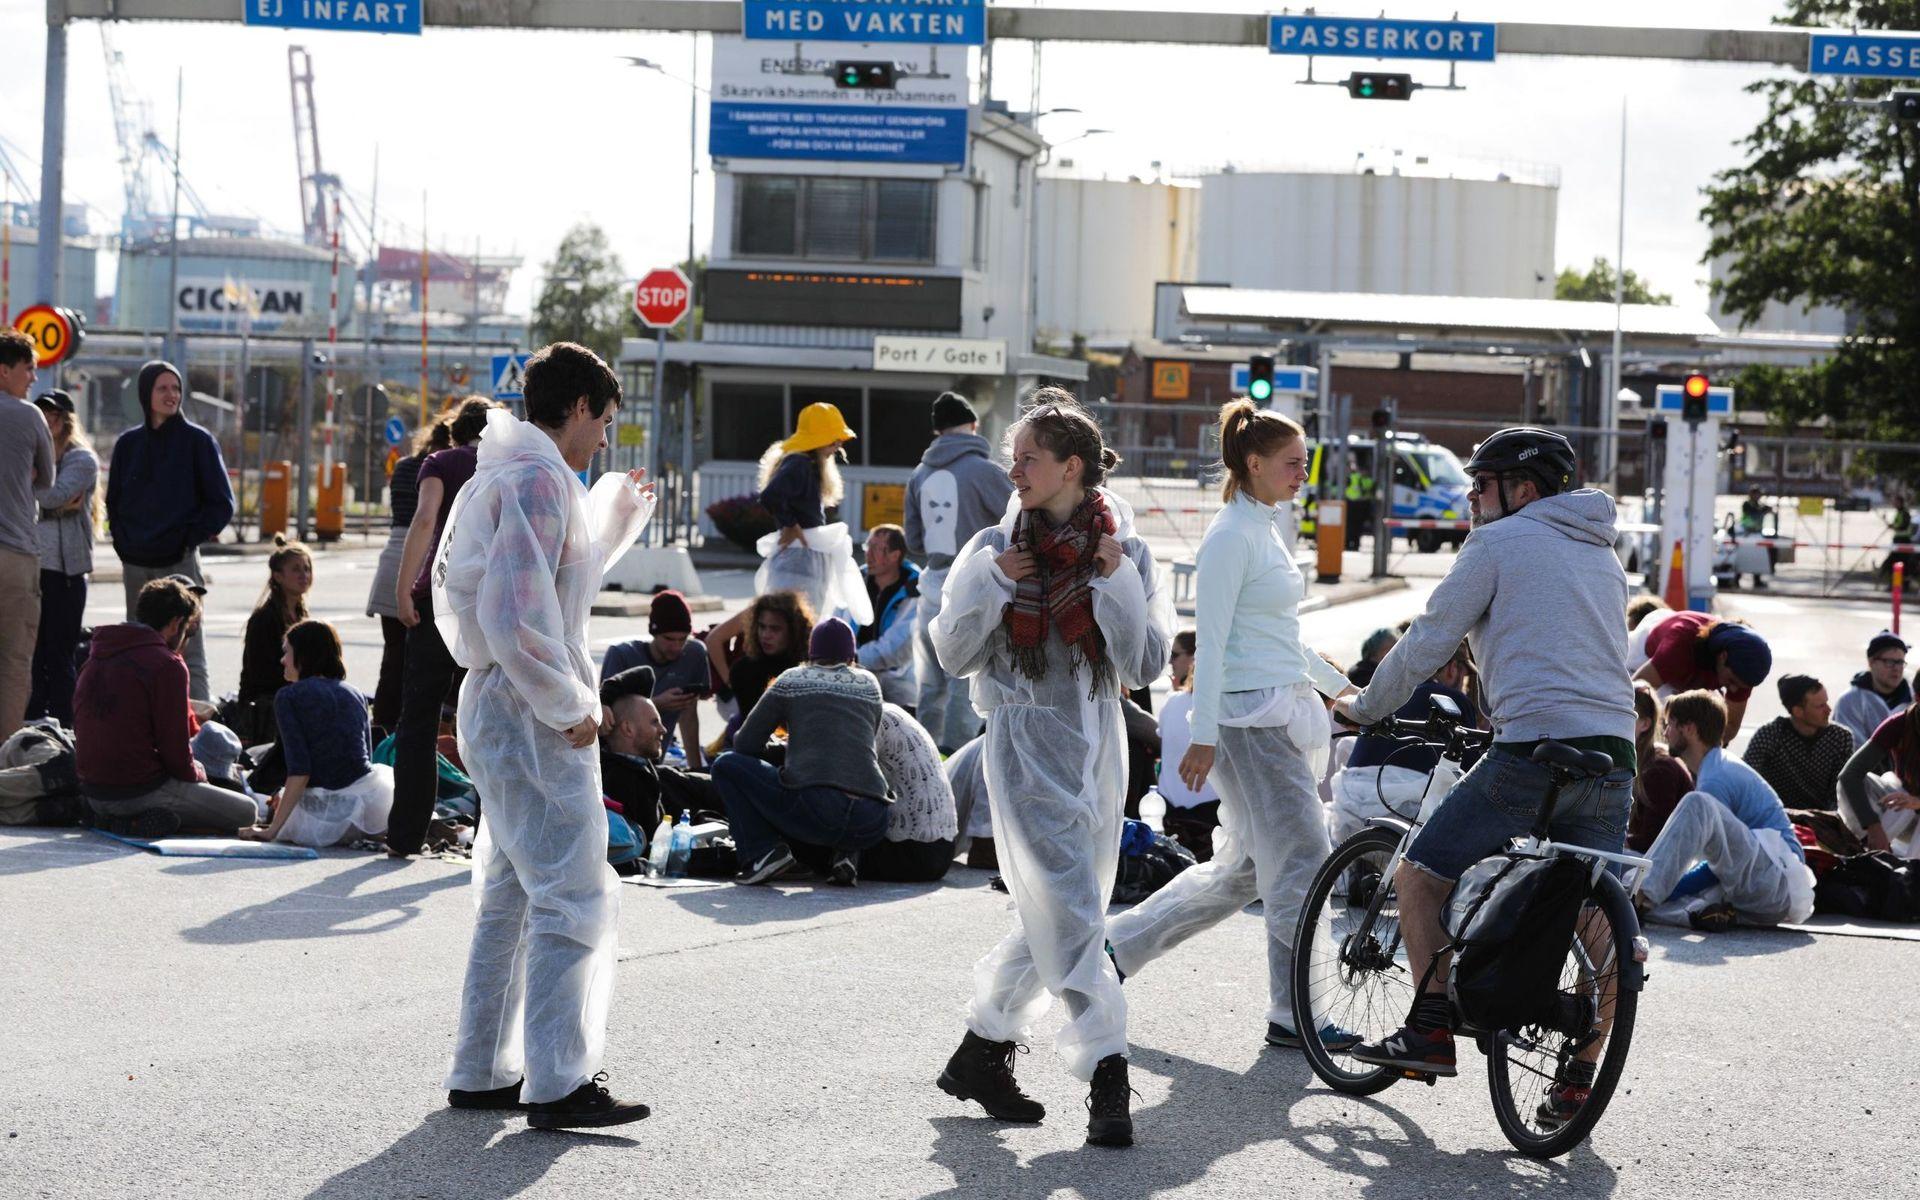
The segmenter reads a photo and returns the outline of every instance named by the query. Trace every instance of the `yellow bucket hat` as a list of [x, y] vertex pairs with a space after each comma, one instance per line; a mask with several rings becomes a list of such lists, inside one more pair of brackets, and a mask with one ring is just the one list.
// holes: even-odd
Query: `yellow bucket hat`
[[810, 452], [837, 442], [857, 438], [856, 433], [848, 427], [840, 410], [832, 403], [820, 402], [806, 406], [798, 416], [796, 432], [782, 444], [783, 451], [787, 453]]

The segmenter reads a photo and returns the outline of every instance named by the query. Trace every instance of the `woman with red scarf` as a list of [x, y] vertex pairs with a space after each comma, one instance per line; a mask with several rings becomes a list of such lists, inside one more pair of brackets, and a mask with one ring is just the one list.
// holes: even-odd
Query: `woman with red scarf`
[[1014, 1083], [1012, 1056], [1055, 995], [1065, 1000], [1070, 1015], [1055, 1044], [1073, 1074], [1090, 1082], [1088, 1142], [1105, 1145], [1131, 1145], [1125, 1006], [1118, 974], [1105, 948], [1106, 913], [1117, 867], [1126, 785], [1126, 742], [1120, 697], [1153, 681], [1167, 660], [1172, 608], [1147, 545], [1133, 533], [1131, 507], [1099, 486], [1119, 460], [1068, 392], [1044, 387], [1009, 435], [1016, 500], [1000, 525], [975, 534], [954, 562], [931, 636], [943, 668], [952, 676], [970, 678], [973, 706], [988, 719], [983, 758], [1000, 864], [1017, 912], [1016, 927], [977, 966], [967, 1034], [938, 1081], [943, 1090], [1003, 1120], [1038, 1122], [1045, 1110]]

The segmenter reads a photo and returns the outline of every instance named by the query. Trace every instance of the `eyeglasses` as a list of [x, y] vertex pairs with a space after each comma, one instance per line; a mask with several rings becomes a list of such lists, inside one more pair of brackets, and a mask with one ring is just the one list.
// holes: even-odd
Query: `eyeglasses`
[[1477, 475], [1471, 479], [1468, 489], [1469, 493], [1476, 495], [1483, 493], [1490, 485], [1497, 485], [1503, 476], [1496, 474]]
[[1884, 657], [1870, 659], [1870, 662], [1876, 665], [1885, 665], [1897, 667], [1903, 670], [1906, 664], [1906, 658], [1900, 658], [1896, 659]]

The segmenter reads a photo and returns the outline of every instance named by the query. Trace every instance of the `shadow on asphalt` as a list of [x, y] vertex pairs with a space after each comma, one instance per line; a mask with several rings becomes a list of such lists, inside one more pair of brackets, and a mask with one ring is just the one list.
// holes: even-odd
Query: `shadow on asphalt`
[[31, 874], [41, 871], [90, 865], [144, 852], [76, 828], [8, 827], [5, 831], [7, 838], [21, 843], [0, 848], [0, 876]]
[[572, 1150], [596, 1146], [630, 1149], [641, 1145], [632, 1138], [579, 1132], [539, 1131], [521, 1127], [494, 1140], [506, 1126], [520, 1126], [519, 1114], [443, 1109], [428, 1115], [422, 1124], [373, 1158], [332, 1177], [308, 1195], [307, 1200], [367, 1200], [372, 1197], [456, 1196], [464, 1200], [507, 1200], [536, 1185], [560, 1157]]
[[[933, 1118], [936, 1140], [929, 1160], [954, 1176], [953, 1186], [926, 1194], [921, 1200], [985, 1200], [1056, 1194], [1148, 1196], [1197, 1184], [1219, 1162], [1250, 1147], [1275, 1141], [1287, 1143], [1327, 1168], [1355, 1178], [1359, 1195], [1378, 1200], [1424, 1200], [1435, 1195], [1526, 1196], [1553, 1194], [1603, 1197], [1612, 1194], [1618, 1182], [1615, 1170], [1583, 1144], [1564, 1160], [1545, 1164], [1508, 1151], [1484, 1148], [1453, 1154], [1440, 1150], [1412, 1119], [1380, 1100], [1342, 1096], [1320, 1087], [1299, 1055], [1267, 1051], [1243, 1074], [1138, 1045], [1129, 1055], [1134, 1075], [1161, 1075], [1171, 1084], [1165, 1101], [1133, 1113], [1139, 1142], [1129, 1150], [1109, 1150], [1081, 1145], [1044, 1154], [1024, 1163], [1001, 1140], [1002, 1125], [975, 1115]], [[1085, 1116], [1077, 1106], [1048, 1118], [1077, 1130]], [[1287, 1194], [1286, 1179], [1274, 1179], [1272, 1192]], [[1487, 1109], [1486, 1126], [1497, 1137], [1496, 1117]], [[1469, 1076], [1453, 1084], [1473, 1086]]]
[[[468, 872], [436, 872], [430, 877], [383, 890], [359, 892], [355, 888], [410, 870], [411, 862], [379, 856], [346, 871], [320, 879], [306, 887], [241, 908], [181, 934], [187, 942], [221, 945], [379, 933], [416, 919], [425, 900], [437, 891], [468, 885]], [[210, 874], [238, 866], [219, 860], [208, 860], [180, 873]]]
[[911, 900], [936, 890], [977, 891], [1005, 900], [1003, 896], [985, 888], [990, 873], [956, 866], [938, 882], [904, 884], [863, 882], [856, 888], [840, 888], [821, 881], [785, 881], [765, 886], [733, 885], [717, 888], [679, 890], [663, 889], [665, 895], [692, 914], [720, 925], [753, 926], [779, 922], [812, 920], [823, 915]]
[[1706, 934], [1670, 926], [1653, 925], [1649, 937], [1669, 962], [1689, 966], [1712, 966], [1734, 959], [1777, 953], [1813, 945], [1816, 937], [1803, 931], [1762, 928], [1737, 928], [1731, 932]]

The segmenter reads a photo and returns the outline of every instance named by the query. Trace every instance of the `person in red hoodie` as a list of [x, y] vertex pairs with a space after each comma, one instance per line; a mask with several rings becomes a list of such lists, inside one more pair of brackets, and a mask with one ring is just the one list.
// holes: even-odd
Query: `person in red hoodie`
[[201, 617], [198, 596], [177, 578], [162, 578], [146, 583], [137, 596], [134, 622], [95, 629], [89, 656], [79, 676], [74, 697], [75, 764], [88, 809], [98, 826], [113, 833], [144, 838], [161, 837], [185, 829], [231, 836], [237, 829], [254, 824], [257, 813], [252, 799], [210, 784], [189, 749], [193, 721], [188, 699], [189, 673], [180, 651]]

